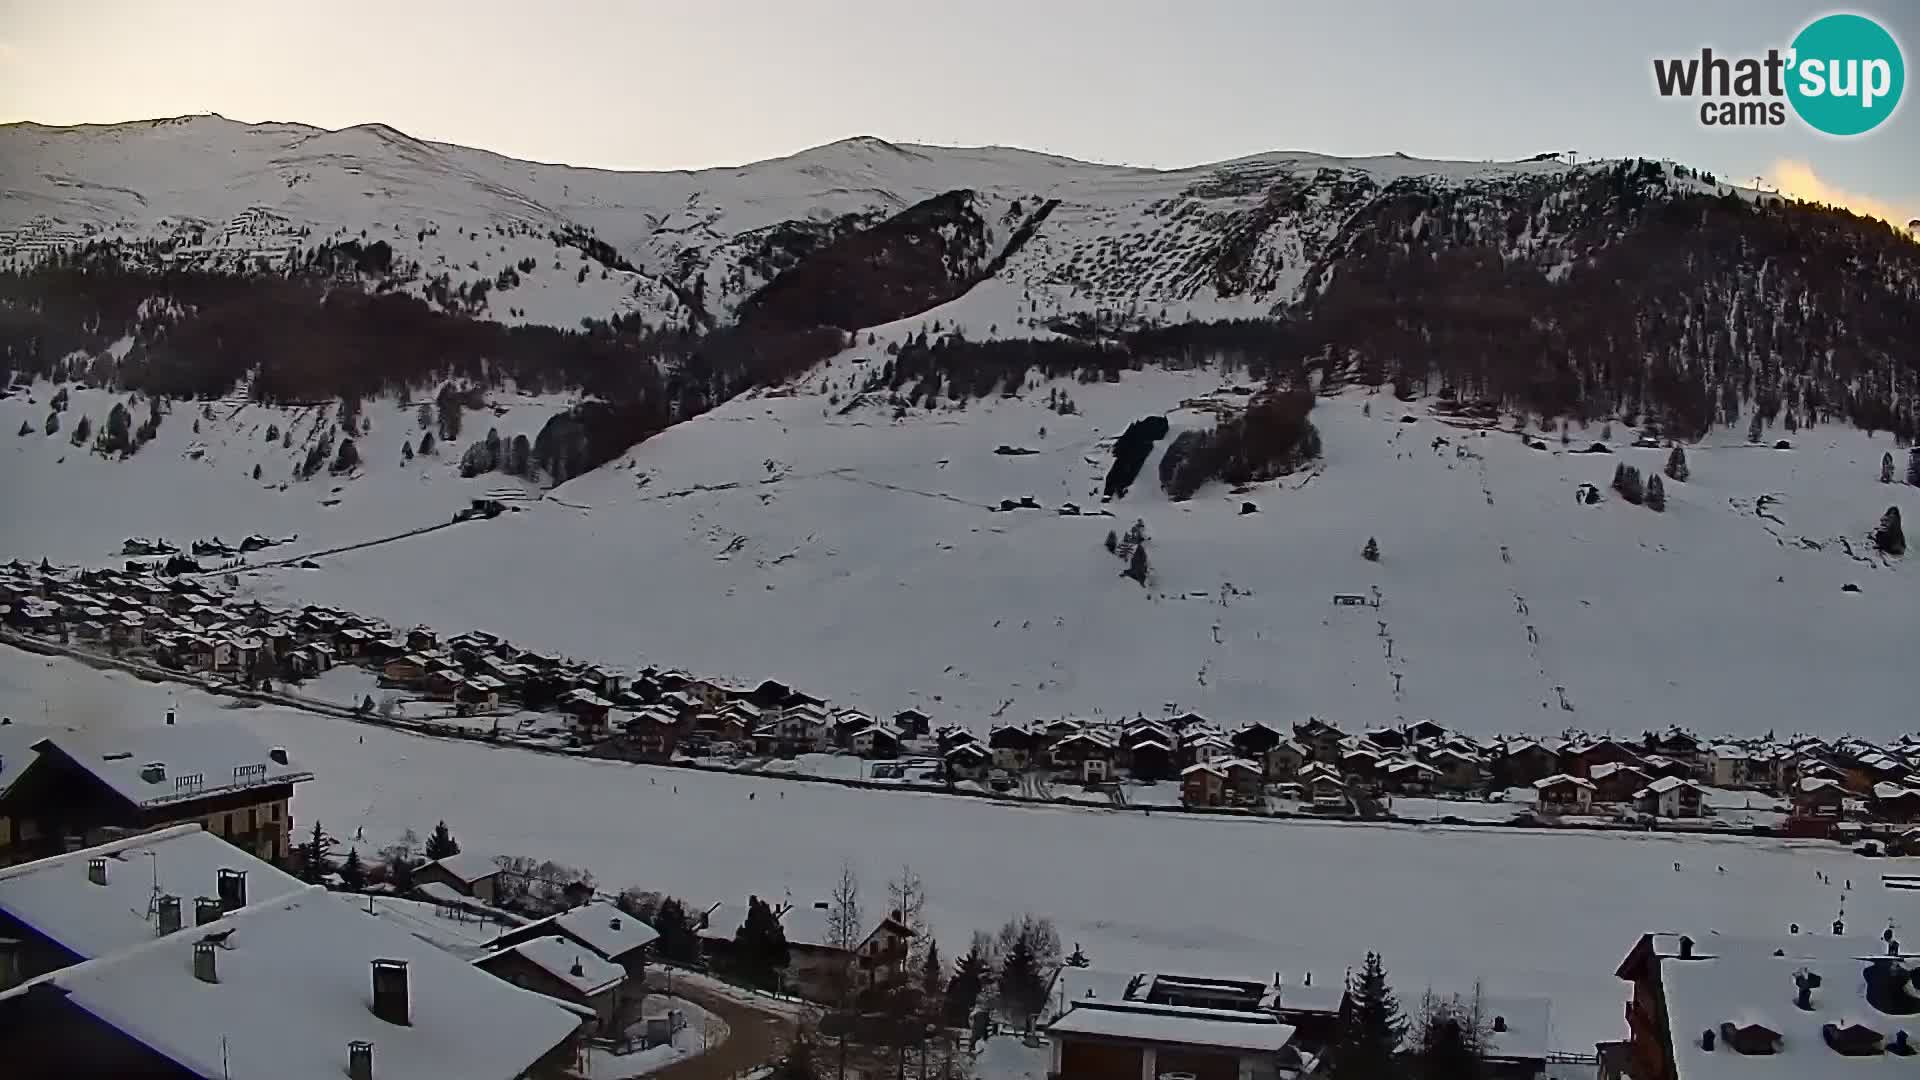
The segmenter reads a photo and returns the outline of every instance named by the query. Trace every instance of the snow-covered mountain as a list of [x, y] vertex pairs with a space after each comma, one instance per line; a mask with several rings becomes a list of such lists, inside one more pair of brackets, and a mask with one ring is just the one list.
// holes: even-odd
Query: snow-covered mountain
[[[652, 663], [737, 679], [777, 677], [876, 712], [913, 706], [981, 728], [999, 718], [1196, 708], [1226, 722], [1324, 715], [1356, 727], [1427, 716], [1469, 731], [1640, 731], [1679, 722], [1711, 731], [1904, 730], [1915, 576], [1867, 539], [1889, 507], [1920, 514], [1905, 474], [1920, 388], [1910, 344], [1920, 313], [1920, 250], [1881, 224], [1757, 199], [1681, 167], [1649, 162], [1472, 164], [1271, 154], [1173, 172], [1094, 165], [1017, 150], [908, 147], [860, 138], [749, 166], [684, 173], [623, 173], [527, 163], [368, 126], [341, 131], [196, 118], [90, 128], [0, 127], [0, 353], [17, 384], [0, 399], [0, 463], [10, 480], [0, 556], [110, 563], [125, 537], [300, 536], [254, 561], [371, 545], [246, 577], [248, 588], [456, 630], [472, 627], [626, 668]], [[1575, 496], [1625, 462], [1655, 476], [1675, 441], [1693, 454], [1693, 478], [1667, 484], [1667, 510]], [[1117, 440], [1133, 421], [1167, 418], [1135, 481], [1107, 502]], [[1265, 382], [1312, 401], [1318, 451], [1285, 412], [1248, 409]], [[1137, 585], [1102, 541], [1141, 520], [1150, 581]], [[521, 512], [423, 535], [471, 499], [505, 494]], [[472, 447], [527, 438], [531, 466], [507, 477]], [[1379, 589], [1380, 607], [1334, 607], [1331, 595]]]
[[[94, 239], [170, 242], [173, 257], [208, 265], [247, 265], [327, 241], [383, 241], [427, 278], [445, 273], [455, 283], [486, 280], [530, 257], [538, 268], [485, 307], [490, 318], [572, 327], [581, 318], [636, 313], [656, 323], [700, 317], [726, 322], [745, 299], [825, 239], [883, 219], [945, 192], [971, 190], [993, 205], [989, 221], [1013, 229], [1055, 199], [1020, 256], [994, 275], [1003, 288], [1020, 290], [1031, 317], [1106, 309], [1173, 310], [1202, 317], [1258, 315], [1296, 298], [1308, 264], [1353, 194], [1414, 177], [1460, 187], [1557, 176], [1569, 170], [1556, 160], [1499, 165], [1387, 158], [1350, 160], [1283, 152], [1171, 172], [1098, 165], [1009, 148], [953, 149], [854, 138], [771, 161], [690, 172], [622, 172], [533, 163], [413, 138], [380, 124], [331, 131], [295, 124], [241, 124], [213, 115], [66, 129], [15, 123], [0, 130], [0, 251], [30, 256]], [[1283, 229], [1274, 193], [1320, 179]], [[554, 236], [597, 239], [618, 256], [600, 264]], [[1215, 280], [1215, 263], [1232, 247], [1245, 264], [1243, 280]], [[1010, 306], [1004, 321], [990, 311], [979, 331], [1020, 317]]]

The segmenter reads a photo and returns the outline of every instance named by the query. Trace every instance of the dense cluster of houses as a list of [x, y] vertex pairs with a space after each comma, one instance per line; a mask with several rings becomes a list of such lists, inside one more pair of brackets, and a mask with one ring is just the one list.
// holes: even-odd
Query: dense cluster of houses
[[1920, 824], [1920, 741], [1880, 747], [1855, 739], [1752, 740], [1709, 744], [1678, 728], [1636, 739], [1477, 739], [1428, 720], [1349, 732], [1324, 719], [1222, 726], [1193, 711], [1120, 720], [1066, 718], [993, 727], [984, 737], [910, 707], [887, 716], [830, 707], [827, 700], [772, 679], [743, 686], [652, 666], [631, 675], [518, 646], [478, 630], [444, 640], [426, 626], [403, 630], [353, 613], [313, 605], [290, 611], [227, 596], [194, 579], [106, 569], [69, 571], [15, 562], [0, 567], [0, 623], [14, 630], [146, 658], [163, 667], [255, 684], [308, 679], [342, 663], [370, 668], [382, 687], [445, 704], [449, 714], [486, 716], [521, 710], [557, 713], [575, 743], [617, 756], [652, 761], [839, 753], [881, 760], [911, 757], [918, 776], [1009, 791], [1027, 777], [1108, 789], [1125, 780], [1178, 782], [1183, 804], [1194, 807], [1264, 807], [1275, 797], [1328, 813], [1365, 813], [1395, 796], [1505, 796], [1511, 789], [1532, 789], [1532, 813], [1545, 818], [1696, 819], [1711, 816], [1708, 789], [1747, 789], [1791, 802], [1787, 830], [1797, 835], [1827, 835], [1845, 818], [1889, 824]]

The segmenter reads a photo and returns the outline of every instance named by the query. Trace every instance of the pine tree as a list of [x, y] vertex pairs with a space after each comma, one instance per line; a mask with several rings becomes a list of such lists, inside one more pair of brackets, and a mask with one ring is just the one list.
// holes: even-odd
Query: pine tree
[[653, 928], [659, 936], [657, 951], [662, 959], [677, 963], [691, 963], [697, 958], [698, 938], [689, 920], [682, 902], [673, 896], [661, 900], [652, 923]]
[[1023, 939], [1016, 939], [1013, 947], [1004, 958], [998, 977], [1000, 1007], [1009, 1020], [1017, 1026], [1024, 1026], [1034, 1019], [1040, 1005], [1039, 996], [1034, 990], [1040, 981], [1031, 950]]
[[930, 941], [923, 959], [919, 988], [923, 1006], [932, 1015], [939, 1015], [943, 1010], [942, 998], [946, 987], [945, 972], [936, 941]]
[[1903, 556], [1906, 547], [1899, 508], [1895, 505], [1887, 508], [1871, 538], [1877, 549], [1890, 556]]
[[436, 861], [460, 853], [460, 846], [451, 833], [445, 821], [440, 820], [430, 835], [425, 846], [426, 859]]
[[1645, 491], [1645, 505], [1650, 509], [1656, 512], [1663, 512], [1666, 507], [1666, 502], [1663, 483], [1661, 475], [1656, 473], [1648, 478]]
[[1891, 453], [1886, 451], [1883, 455], [1880, 472], [1879, 481], [1884, 484], [1893, 482], [1894, 467]]
[[327, 858], [327, 845], [320, 821], [315, 820], [309, 841], [301, 845], [303, 879], [310, 884], [318, 884], [330, 870]]
[[1380, 558], [1380, 551], [1376, 538], [1370, 537], [1363, 549], [1362, 554], [1364, 559], [1371, 562], [1377, 562]]
[[1348, 979], [1349, 1002], [1341, 1017], [1339, 1030], [1331, 1055], [1332, 1063], [1331, 1080], [1381, 1080], [1396, 1074], [1395, 1055], [1406, 1026], [1388, 982], [1380, 955], [1369, 951], [1362, 972]]
[[435, 439], [433, 431], [427, 431], [421, 436], [418, 453], [422, 455], [432, 456], [435, 452]]
[[1685, 482], [1690, 479], [1690, 472], [1686, 456], [1683, 448], [1677, 445], [1672, 449], [1665, 467], [1665, 475], [1674, 481]]
[[340, 874], [346, 889], [353, 892], [363, 892], [367, 885], [365, 868], [357, 852], [357, 848], [350, 848], [348, 855], [342, 864]]
[[31, 434], [32, 428], [31, 422], [23, 420], [21, 425], [16, 435], [23, 437]]
[[[1110, 554], [1117, 553], [1118, 543], [1116, 532], [1110, 529], [1105, 538], [1104, 543], [1105, 548]], [[27, 426], [23, 424], [22, 434], [27, 434]]]
[[1429, 993], [1424, 1000], [1412, 1039], [1413, 1075], [1419, 1080], [1483, 1080], [1487, 1072], [1484, 1056], [1484, 1036], [1480, 995], [1478, 989], [1470, 1006], [1455, 999], [1442, 1000]]
[[1636, 467], [1624, 464], [1617, 465], [1613, 486], [1617, 493], [1628, 502], [1637, 505], [1643, 504], [1645, 497], [1645, 491], [1641, 475]]
[[782, 926], [769, 905], [756, 896], [750, 896], [747, 915], [735, 936], [735, 960], [738, 973], [752, 984], [766, 990], [778, 990], [780, 974], [789, 964], [789, 951]]
[[1144, 545], [1133, 548], [1129, 564], [1123, 575], [1136, 581], [1144, 587], [1147, 583], [1150, 572], [1150, 568]]
[[404, 894], [411, 892], [413, 888], [413, 860], [403, 856], [390, 859], [387, 865], [389, 882], [397, 893]]
[[966, 1025], [976, 1006], [989, 976], [989, 969], [985, 950], [977, 939], [966, 955], [962, 957], [946, 989], [946, 1009], [948, 1022], [956, 1026]]
[[1086, 968], [1090, 966], [1090, 961], [1081, 948], [1080, 944], [1076, 942], [1073, 951], [1064, 962], [1066, 967], [1079, 968]]

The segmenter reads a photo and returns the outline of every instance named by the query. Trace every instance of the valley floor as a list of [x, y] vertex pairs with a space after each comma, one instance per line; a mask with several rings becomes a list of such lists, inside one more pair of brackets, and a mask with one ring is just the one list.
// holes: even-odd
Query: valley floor
[[190, 717], [228, 710], [317, 774], [295, 798], [296, 830], [317, 820], [336, 836], [362, 835], [369, 849], [446, 818], [468, 850], [531, 856], [590, 868], [603, 889], [637, 885], [709, 903], [757, 894], [807, 903], [826, 898], [844, 858], [854, 861], [869, 894], [882, 896], [885, 880], [910, 864], [927, 882], [931, 922], [944, 947], [961, 952], [968, 935], [1026, 910], [1054, 918], [1069, 949], [1077, 942], [1103, 970], [1163, 969], [1267, 979], [1276, 971], [1335, 979], [1369, 949], [1381, 950], [1404, 997], [1483, 980], [1490, 993], [1551, 997], [1553, 1046], [1577, 1051], [1621, 1035], [1623, 986], [1611, 972], [1639, 934], [1648, 930], [1765, 935], [1830, 923], [1844, 904], [1852, 931], [1870, 934], [1908, 915], [1907, 894], [1883, 890], [1877, 875], [1895, 864], [1864, 860], [1834, 845], [1715, 837], [1231, 821], [986, 802], [927, 794], [892, 793], [551, 756], [424, 738], [277, 707], [238, 709], [211, 695], [0, 648], [0, 711], [23, 722], [53, 721], [96, 730], [159, 723], [171, 704]]

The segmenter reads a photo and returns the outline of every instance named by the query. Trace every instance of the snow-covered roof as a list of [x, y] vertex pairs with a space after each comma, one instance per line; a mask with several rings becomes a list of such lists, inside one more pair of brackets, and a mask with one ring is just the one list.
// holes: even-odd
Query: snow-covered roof
[[[45, 976], [12, 992], [44, 983], [58, 986], [77, 1007], [200, 1076], [271, 1076], [279, 1080], [338, 1080], [346, 1072], [350, 1041], [371, 1042], [376, 1076], [403, 1076], [415, 1080], [505, 1080], [519, 1075], [581, 1027], [581, 1011], [502, 981], [359, 908], [337, 901], [318, 886], [235, 912], [215, 927], [186, 930]], [[371, 1008], [372, 961], [406, 961], [410, 1024], [394, 1024], [375, 1016]], [[213, 954], [218, 982], [196, 979], [194, 949], [210, 930], [222, 936]]]
[[1839, 790], [1840, 786], [1837, 781], [1822, 777], [1805, 777], [1798, 781], [1798, 788], [1801, 792], [1810, 794], [1817, 791], [1830, 788]]
[[0, 793], [4, 793], [14, 780], [20, 776], [28, 763], [38, 755], [32, 746], [55, 731], [51, 727], [14, 722], [0, 725]]
[[1605, 763], [1593, 766], [1590, 770], [1590, 778], [1595, 781], [1606, 779], [1623, 770], [1632, 770], [1636, 772], [1642, 772], [1637, 767], [1624, 763]]
[[[627, 977], [625, 969], [599, 956], [571, 940], [554, 934], [522, 942], [496, 954], [515, 953], [580, 993], [591, 996], [624, 982]], [[489, 958], [483, 958], [476, 962], [485, 968]]]
[[[1714, 956], [1690, 960], [1662, 957], [1659, 968], [1674, 1056], [1676, 1080], [1808, 1080], [1831, 1077], [1864, 1078], [1914, 1075], [1914, 1058], [1889, 1055], [1843, 1057], [1827, 1045], [1821, 1030], [1827, 1024], [1867, 1026], [1891, 1041], [1896, 1032], [1910, 1028], [1912, 1017], [1885, 1015], [1867, 1001], [1864, 971], [1878, 952], [1878, 943], [1823, 935], [1798, 935], [1777, 941], [1713, 938]], [[1776, 1054], [1743, 1056], [1719, 1036], [1722, 1024], [1765, 1026], [1781, 1035]], [[1797, 1008], [1795, 974], [1803, 970], [1819, 975], [1822, 985], [1812, 992], [1811, 1011]], [[1701, 1047], [1701, 1033], [1708, 1030], [1715, 1032], [1715, 1048], [1709, 1052]]]
[[[144, 808], [203, 797], [220, 792], [301, 781], [313, 778], [295, 762], [273, 761], [268, 744], [242, 725], [222, 720], [208, 720], [190, 724], [151, 726], [113, 733], [57, 733], [36, 744], [36, 749], [55, 748], [132, 804]], [[152, 762], [163, 766], [156, 774], [146, 772]]]
[[552, 928], [583, 943], [606, 959], [616, 960], [657, 940], [658, 934], [644, 922], [605, 902], [592, 902], [529, 924], [529, 928]]
[[500, 872], [500, 868], [493, 857], [467, 851], [462, 851], [426, 864], [421, 868], [438, 867], [459, 880], [470, 885]]
[[[0, 910], [83, 959], [93, 959], [152, 939], [158, 934], [158, 915], [151, 902], [159, 895], [173, 895], [181, 901], [183, 925], [191, 926], [195, 920], [194, 902], [197, 897], [218, 897], [218, 872], [223, 869], [244, 871], [247, 900], [260, 903], [304, 889], [299, 880], [191, 823], [0, 869]], [[104, 885], [90, 881], [90, 862], [96, 858], [104, 858]]]
[[1882, 781], [1874, 784], [1871, 790], [1874, 798], [1878, 800], [1892, 800], [1914, 795], [1920, 794], [1913, 789], [1901, 784], [1886, 781]]
[[1699, 788], [1690, 780], [1669, 776], [1654, 779], [1642, 791], [1658, 794], [1663, 794], [1681, 788]]
[[1078, 1035], [1156, 1043], [1224, 1048], [1260, 1052], [1278, 1052], [1290, 1043], [1296, 1029], [1269, 1015], [1251, 1012], [1157, 1005], [1125, 1001], [1084, 999], [1046, 1028], [1050, 1035]]
[[1591, 781], [1566, 774], [1557, 774], [1533, 782], [1533, 786], [1539, 790], [1570, 784], [1592, 790], [1595, 786]]

